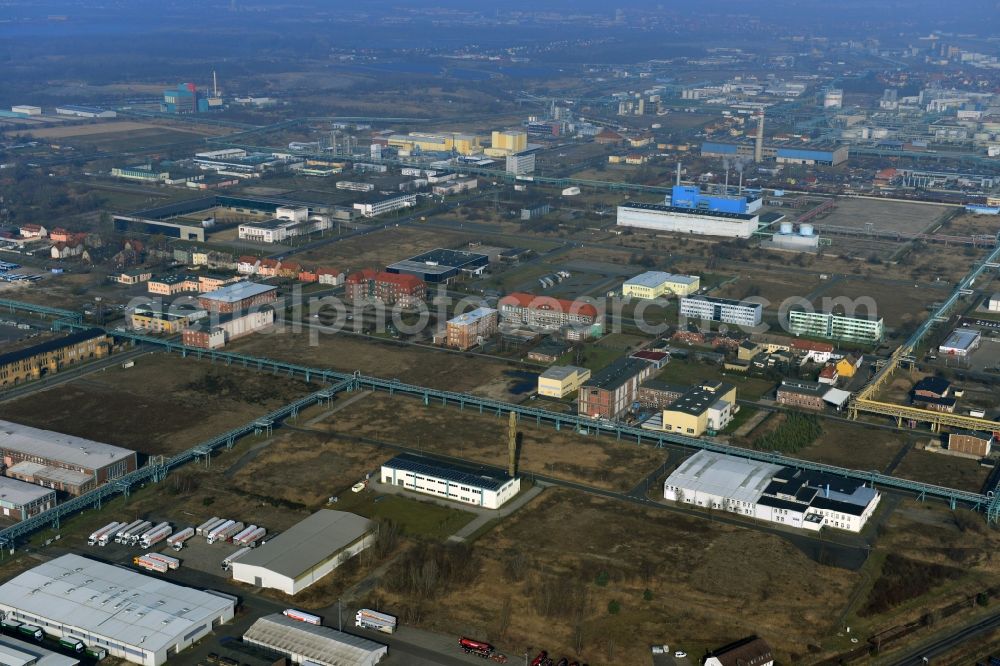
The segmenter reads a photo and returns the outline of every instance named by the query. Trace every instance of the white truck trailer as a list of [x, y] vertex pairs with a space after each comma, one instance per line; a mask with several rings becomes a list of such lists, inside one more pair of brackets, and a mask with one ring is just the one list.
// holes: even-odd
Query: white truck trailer
[[201, 536], [206, 536], [210, 530], [219, 525], [224, 519], [217, 517], [213, 517], [196, 528], [196, 535]]
[[369, 609], [359, 609], [356, 614], [355, 621], [356, 627], [374, 630], [389, 634], [393, 633], [397, 626], [397, 617]]
[[164, 526], [157, 528], [146, 533], [140, 538], [140, 545], [144, 548], [149, 548], [170, 536], [174, 529], [168, 524]]
[[126, 534], [138, 527], [146, 521], [139, 519], [118, 528], [114, 534], [114, 541], [117, 543], [121, 543]]
[[221, 532], [231, 526], [236, 524], [236, 521], [230, 520], [226, 520], [206, 533], [206, 538], [209, 544], [213, 543]]
[[169, 569], [174, 570], [178, 569], [180, 565], [180, 560], [170, 556], [158, 553], [146, 553], [143, 557], [150, 560], [162, 562], [167, 565]]
[[225, 542], [244, 528], [244, 524], [241, 522], [236, 522], [216, 533], [214, 538], [209, 540], [209, 543], [213, 543], [217, 541]]
[[225, 558], [222, 562], [222, 569], [227, 572], [231, 568], [231, 564], [251, 551], [252, 549], [248, 547], [243, 547]]
[[243, 545], [252, 547], [256, 547], [257, 543], [267, 535], [267, 530], [262, 527], [258, 527], [251, 533], [240, 540], [240, 545]]
[[93, 546], [99, 542], [101, 536], [107, 533], [118, 529], [123, 524], [118, 522], [113, 522], [97, 530], [90, 535], [88, 539], [88, 545]]
[[184, 543], [195, 535], [196, 531], [195, 528], [188, 527], [168, 537], [167, 540], [168, 545], [176, 551], [180, 551], [183, 547]]

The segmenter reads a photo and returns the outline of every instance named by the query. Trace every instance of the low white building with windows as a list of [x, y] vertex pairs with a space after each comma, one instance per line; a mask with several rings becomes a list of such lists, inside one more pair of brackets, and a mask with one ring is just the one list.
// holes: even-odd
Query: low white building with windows
[[382, 483], [441, 498], [489, 509], [497, 509], [520, 492], [520, 477], [511, 477], [504, 472], [492, 468], [453, 464], [426, 457], [403, 453], [382, 464], [380, 478]]
[[664, 499], [734, 513], [762, 520], [813, 531], [826, 527], [859, 533], [880, 503], [880, 493], [862, 482], [830, 474], [769, 463], [702, 450], [685, 460], [664, 482]]
[[158, 666], [175, 658], [178, 653], [211, 633], [213, 629], [233, 618], [237, 599], [225, 594], [180, 586], [118, 566], [103, 563], [73, 554], [68, 554], [38, 565], [0, 585], [0, 608], [6, 619], [37, 626], [52, 638], [75, 638], [90, 648], [104, 648], [110, 656], [146, 666]]

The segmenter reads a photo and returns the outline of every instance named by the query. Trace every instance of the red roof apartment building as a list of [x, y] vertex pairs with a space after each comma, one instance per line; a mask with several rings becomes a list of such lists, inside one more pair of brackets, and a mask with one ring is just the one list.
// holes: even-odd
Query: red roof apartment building
[[560, 299], [548, 296], [539, 296], [521, 292], [508, 295], [499, 300], [499, 309], [502, 321], [505, 325], [526, 326], [536, 330], [557, 331], [565, 327], [595, 326], [601, 324], [601, 317], [596, 307], [590, 303]]
[[386, 304], [398, 304], [403, 307], [411, 307], [423, 302], [426, 297], [426, 285], [423, 280], [415, 276], [407, 274], [396, 274], [376, 271], [372, 269], [366, 269], [348, 275], [345, 281], [346, 299], [356, 302], [371, 301], [379, 300]]

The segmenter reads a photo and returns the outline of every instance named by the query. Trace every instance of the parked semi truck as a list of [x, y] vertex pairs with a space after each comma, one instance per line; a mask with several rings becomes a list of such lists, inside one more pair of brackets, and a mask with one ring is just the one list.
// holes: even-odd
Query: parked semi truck
[[158, 553], [146, 553], [143, 557], [152, 560], [162, 562], [167, 565], [169, 569], [174, 570], [178, 569], [180, 565], [180, 560], [170, 556]]
[[73, 637], [63, 637], [58, 640], [58, 644], [63, 648], [78, 653], [84, 652], [85, 646], [83, 642]]
[[144, 556], [135, 556], [133, 559], [133, 564], [144, 569], [160, 573], [166, 573], [169, 569], [168, 564], [158, 559], [154, 559]]
[[113, 538], [116, 543], [121, 543], [123, 538], [132, 530], [136, 528], [144, 522], [146, 522], [140, 519], [117, 528]]
[[[253, 532], [239, 540], [239, 544], [252, 547], [256, 547], [257, 543], [267, 535], [267, 529], [258, 526]], [[234, 543], [237, 541], [234, 538]]]
[[213, 517], [197, 527], [195, 531], [197, 536], [207, 536], [209, 531], [223, 522], [225, 520], [218, 517]]
[[251, 533], [257, 529], [258, 525], [251, 524], [240, 531], [232, 537], [232, 544], [241, 543], [243, 537], [247, 536]]
[[195, 528], [189, 527], [168, 537], [167, 540], [168, 545], [176, 551], [180, 551], [183, 547], [184, 543], [195, 535], [196, 531]]
[[222, 561], [222, 569], [225, 571], [229, 571], [233, 563], [251, 551], [252, 549], [248, 547], [243, 547], [231, 554]]
[[88, 545], [93, 546], [97, 544], [103, 535], [116, 530], [124, 524], [117, 522], [113, 522], [97, 530], [90, 535], [88, 539]]
[[168, 524], [163, 524], [163, 526], [159, 526], [143, 534], [139, 541], [140, 545], [144, 548], [149, 548], [153, 545], [162, 541], [171, 535], [173, 531], [172, 527]]
[[27, 636], [37, 641], [41, 641], [44, 637], [44, 633], [40, 627], [34, 625], [22, 624], [17, 629], [22, 635]]
[[379, 612], [369, 609], [361, 609], [356, 612], [355, 623], [357, 627], [375, 630], [385, 633], [391, 634], [395, 631], [397, 624], [397, 618], [391, 615]]
[[208, 540], [209, 543], [214, 543], [219, 541], [226, 542], [239, 532], [244, 528], [244, 524], [237, 521], [228, 526], [215, 531], [210, 536]]
[[154, 525], [149, 521], [142, 521], [139, 525], [131, 529], [122, 536], [120, 543], [127, 545], [134, 545], [138, 542], [138, 538]]
[[215, 542], [220, 534], [227, 529], [236, 524], [236, 521], [230, 520], [226, 520], [207, 533], [207, 540], [210, 544]]
[[488, 658], [494, 653], [495, 649], [491, 644], [463, 637], [459, 639], [459, 647], [467, 653], [476, 655], [484, 658]]
[[101, 661], [107, 657], [107, 650], [99, 647], [94, 646], [92, 647], [86, 647], [84, 652], [86, 656], [96, 661]]

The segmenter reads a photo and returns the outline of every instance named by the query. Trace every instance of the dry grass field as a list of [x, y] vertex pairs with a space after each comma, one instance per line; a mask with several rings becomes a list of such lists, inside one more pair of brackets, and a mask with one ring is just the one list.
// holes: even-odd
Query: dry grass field
[[891, 431], [866, 427], [861, 424], [848, 424], [825, 420], [823, 424], [823, 432], [817, 440], [797, 453], [796, 457], [817, 462], [861, 470], [884, 470], [905, 443], [905, 436]]
[[928, 230], [945, 214], [950, 211], [950, 207], [907, 202], [883, 201], [855, 198], [839, 198], [836, 203], [836, 208], [832, 213], [822, 219], [818, 224], [864, 229], [867, 223], [872, 223], [876, 231], [887, 232], [897, 231], [911, 233], [920, 233]]
[[178, 453], [212, 436], [252, 420], [318, 388], [297, 380], [175, 356], [149, 354], [136, 358], [134, 367], [126, 369], [116, 366], [22, 398], [0, 404], [0, 416], [7, 420], [123, 446], [149, 455]]
[[[337, 413], [314, 427], [327, 429], [346, 437], [361, 437], [461, 458], [503, 468], [507, 462], [507, 415], [481, 414], [476, 409], [460, 410], [454, 407], [426, 406], [417, 400], [376, 393]], [[519, 464], [521, 474], [535, 473], [620, 491], [629, 490], [665, 460], [665, 453], [648, 447], [617, 441], [611, 438], [583, 435], [568, 429], [559, 431], [522, 420], [517, 427], [521, 434]]]
[[463, 248], [469, 241], [474, 239], [472, 235], [447, 232], [434, 229], [407, 227], [395, 227], [363, 236], [350, 238], [296, 255], [297, 260], [306, 264], [333, 265], [347, 272], [368, 267], [383, 268], [388, 264], [437, 248]]
[[510, 373], [515, 369], [500, 361], [437, 350], [386, 340], [376, 340], [348, 334], [319, 334], [315, 345], [311, 345], [308, 333], [296, 334], [289, 332], [270, 336], [248, 336], [226, 347], [234, 351], [345, 372], [361, 371], [365, 374], [386, 378], [394, 378], [435, 388], [463, 391], [509, 399], [516, 398], [507, 390], [521, 381]]
[[974, 492], [981, 492], [991, 469], [980, 465], [976, 460], [956, 457], [913, 448], [903, 459], [894, 472], [896, 476], [941, 486]]
[[[431, 603], [421, 603], [380, 588], [375, 595], [404, 618], [417, 616], [424, 627], [445, 632], [481, 636], [502, 646], [532, 646], [592, 664], [649, 664], [649, 645], [666, 643], [693, 655], [752, 633], [762, 634], [776, 648], [781, 663], [803, 663], [810, 644], [820, 644], [833, 629], [830, 623], [845, 600], [856, 574], [816, 564], [781, 538], [652, 509], [643, 508], [563, 490], [547, 489], [544, 494], [474, 544], [470, 563], [477, 573], [454, 585]], [[502, 608], [509, 608], [509, 623], [502, 618]]]

